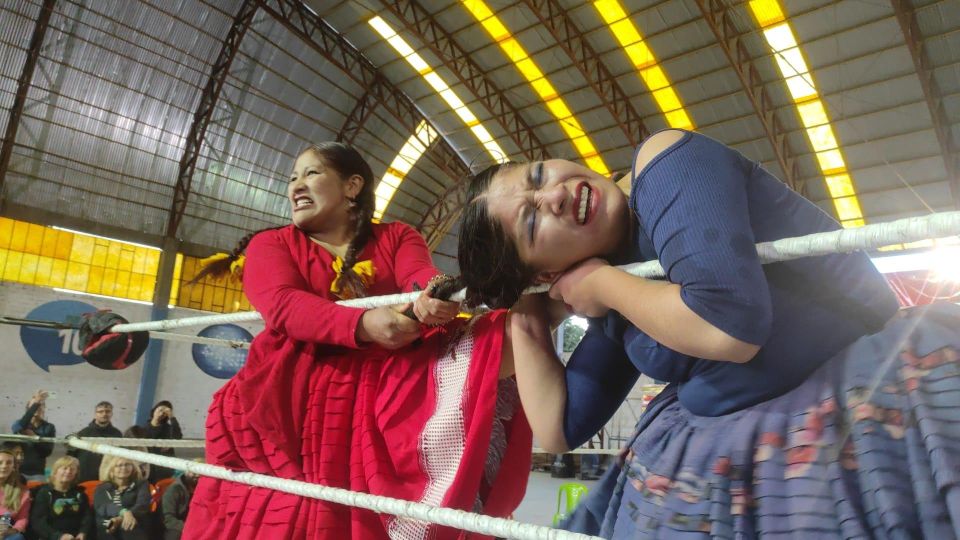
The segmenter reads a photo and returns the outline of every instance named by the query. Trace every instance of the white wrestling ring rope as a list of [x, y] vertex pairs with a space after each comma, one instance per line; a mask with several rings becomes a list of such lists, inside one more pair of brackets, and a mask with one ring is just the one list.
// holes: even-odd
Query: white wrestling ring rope
[[[156, 447], [179, 448], [205, 448], [205, 441], [201, 439], [153, 439], [137, 438], [81, 437], [71, 436], [63, 438], [59, 437], [44, 437], [14, 434], [0, 434], [0, 440], [7, 440], [26, 443], [51, 443], [68, 445], [70, 440], [74, 439], [95, 442], [100, 444], [124, 447]], [[569, 454], [619, 455], [621, 449], [601, 448], [597, 449], [583, 448], [576, 448], [564, 453]], [[541, 448], [532, 448], [532, 454], [556, 454]]]
[[157, 439], [135, 438], [80, 437], [70, 436], [64, 438], [56, 437], [45, 437], [15, 434], [0, 434], [0, 439], [25, 443], [51, 443], [68, 445], [70, 440], [95, 440], [99, 443], [117, 446], [150, 447], [185, 448], [202, 448], [206, 445], [203, 439]]
[[69, 438], [66, 443], [75, 448], [170, 468], [187, 471], [200, 475], [355, 507], [441, 525], [481, 534], [520, 540], [600, 540], [597, 537], [472, 513], [460, 510], [430, 506], [425, 504], [356, 492], [299, 481], [284, 479], [248, 472], [235, 472], [218, 466], [131, 450], [75, 438]]
[[[757, 244], [756, 249], [762, 263], [766, 264], [791, 260], [799, 258], [873, 249], [890, 245], [960, 235], [960, 211], [937, 213], [922, 217], [908, 218], [850, 229], [818, 233]], [[201, 325], [257, 321], [263, 318], [257, 311], [236, 313], [117, 325], [112, 328], [113, 332], [160, 331]], [[352, 307], [371, 308], [409, 303], [417, 299], [421, 292], [412, 292], [339, 301], [338, 304]], [[617, 267], [633, 275], [648, 278], [664, 278], [664, 272], [658, 260]], [[526, 294], [548, 291], [549, 284], [526, 288]], [[455, 301], [462, 301], [465, 295], [462, 289], [450, 298]], [[226, 340], [206, 341], [206, 343], [236, 346]], [[161, 338], [176, 335], [178, 340], [185, 334], [162, 334]], [[209, 340], [214, 338], [199, 338]]]

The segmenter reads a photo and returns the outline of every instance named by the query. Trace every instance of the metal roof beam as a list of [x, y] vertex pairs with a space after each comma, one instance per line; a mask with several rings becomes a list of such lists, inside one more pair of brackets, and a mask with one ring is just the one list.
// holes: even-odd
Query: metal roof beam
[[213, 114], [227, 75], [245, 34], [259, 6], [255, 0], [245, 0], [239, 9], [224, 41], [218, 57], [212, 66], [209, 79], [202, 93], [188, 134], [185, 140], [184, 152], [179, 164], [173, 200], [168, 218], [166, 237], [175, 238], [180, 224], [183, 218], [192, 184], [192, 179], [204, 140], [206, 131]]
[[538, 17], [540, 22], [550, 33], [569, 57], [614, 119], [619, 124], [631, 145], [636, 146], [650, 134], [644, 123], [640, 114], [633, 105], [630, 98], [590, 44], [584, 34], [567, 15], [567, 10], [561, 6], [557, 0], [523, 0], [529, 9]]
[[805, 184], [799, 183], [799, 166], [786, 138], [786, 132], [775, 112], [776, 108], [771, 97], [766, 91], [760, 74], [744, 42], [733, 23], [725, 0], [696, 0], [706, 23], [710, 27], [749, 99], [771, 145], [778, 163], [785, 177], [784, 182], [796, 191], [802, 193]]
[[455, 40], [452, 35], [441, 26], [430, 13], [415, 0], [381, 0], [382, 4], [400, 20], [406, 30], [414, 34], [440, 58], [461, 84], [467, 88], [487, 110], [491, 117], [499, 123], [505, 132], [517, 146], [525, 159], [533, 161], [546, 158], [548, 154], [545, 147], [529, 124], [524, 120], [516, 106], [511, 103], [504, 92], [495, 85], [487, 76], [487, 70], [482, 69], [472, 58]]
[[383, 89], [379, 88], [383, 80], [382, 76], [378, 76], [364, 94], [357, 102], [355, 106], [347, 116], [344, 121], [342, 126], [338, 133], [337, 140], [352, 146], [356, 137], [363, 129], [367, 120], [373, 115], [373, 110], [378, 103], [377, 99]]
[[[336, 65], [349, 77], [368, 90], [370, 94], [404, 126], [413, 134], [420, 121], [432, 122], [423, 116], [410, 99], [381, 74], [375, 65], [341, 35], [324, 21], [314, 12], [297, 0], [257, 0], [262, 9], [274, 17], [289, 30], [302, 39], [324, 57]], [[456, 183], [464, 181], [471, 171], [465, 162], [442, 135], [437, 140], [424, 154]], [[433, 207], [442, 207], [446, 219], [422, 223], [419, 229], [424, 236], [434, 235], [438, 226], [451, 223], [449, 207], [441, 203], [444, 194]]]
[[465, 177], [460, 179], [439, 196], [437, 202], [427, 211], [417, 227], [421, 231], [430, 250], [435, 250], [439, 245], [450, 228], [459, 217], [466, 203], [466, 190], [469, 178]]
[[56, 0], [44, 0], [37, 18], [28, 48], [24, 64], [17, 85], [14, 101], [11, 107], [2, 146], [0, 150], [0, 207], [5, 200], [4, 184], [24, 107], [27, 94], [32, 82], [34, 72]]
[[940, 89], [934, 76], [932, 62], [923, 47], [923, 37], [918, 26], [914, 8], [909, 0], [890, 0], [905, 39], [905, 43], [910, 53], [931, 117], [934, 129], [942, 154], [953, 200], [954, 206], [960, 210], [960, 162], [960, 154], [953, 138]]
[[[256, 0], [261, 8], [344, 72], [348, 76], [364, 88], [370, 89], [379, 102], [405, 127], [412, 133], [416, 128], [419, 122], [425, 120], [436, 129], [435, 125], [422, 115], [409, 97], [404, 94], [383, 76], [374, 64], [340, 34], [310, 9], [297, 0]], [[441, 151], [444, 156], [458, 156], [457, 160], [451, 162], [441, 159], [438, 165], [442, 166], [446, 165], [445, 171], [452, 179], [468, 174], [469, 169], [441, 134], [440, 141]], [[375, 84], [379, 77], [381, 84]]]

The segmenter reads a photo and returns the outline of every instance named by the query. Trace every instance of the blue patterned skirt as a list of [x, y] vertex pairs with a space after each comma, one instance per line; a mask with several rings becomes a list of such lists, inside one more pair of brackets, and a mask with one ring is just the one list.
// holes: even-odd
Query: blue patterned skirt
[[842, 539], [960, 539], [960, 306], [944, 304], [900, 312], [880, 333], [862, 338], [827, 363], [799, 387], [778, 398], [720, 417], [698, 417], [680, 406], [674, 385], [667, 388], [650, 404], [624, 459], [609, 471], [588, 500], [580, 506], [563, 528], [619, 539], [791, 538]]

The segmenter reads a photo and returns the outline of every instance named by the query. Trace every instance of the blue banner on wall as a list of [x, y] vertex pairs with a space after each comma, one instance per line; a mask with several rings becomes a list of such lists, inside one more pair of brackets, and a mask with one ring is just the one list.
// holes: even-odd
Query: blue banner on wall
[[[51, 365], [62, 365], [66, 366], [84, 363], [84, 359], [80, 356], [79, 331], [75, 329], [53, 329], [22, 326], [20, 330], [21, 341], [29, 356], [38, 367], [48, 372]], [[26, 319], [72, 324], [79, 322], [83, 314], [98, 311], [94, 306], [79, 301], [67, 300], [57, 300], [40, 305], [27, 314]]]
[[[228, 379], [235, 375], [245, 363], [247, 355], [247, 350], [215, 345], [193, 344], [192, 349], [193, 359], [198, 367], [205, 373], [215, 378]], [[206, 337], [240, 341], [252, 341], [253, 337], [251, 333], [242, 327], [232, 324], [217, 324], [205, 328], [197, 334], [202, 337]]]

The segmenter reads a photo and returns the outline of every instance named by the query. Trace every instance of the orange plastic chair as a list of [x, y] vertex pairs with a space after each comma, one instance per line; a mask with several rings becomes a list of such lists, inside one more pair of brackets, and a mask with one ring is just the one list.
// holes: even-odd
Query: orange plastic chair
[[152, 513], [156, 512], [159, 506], [160, 499], [161, 493], [157, 485], [150, 483], [148, 483], [149, 490], [151, 499], [150, 510], [151, 514]]
[[46, 483], [45, 481], [35, 480], [28, 480], [26, 484], [26, 487], [28, 491], [32, 491], [40, 486], [41, 486]]
[[164, 493], [175, 480], [175, 478], [171, 477], [169, 478], [165, 478], [158, 480], [155, 486], [158, 492], [157, 495], [157, 499], [161, 500]]
[[88, 498], [89, 503], [92, 508], [93, 505], [94, 493], [97, 487], [101, 482], [98, 480], [90, 480], [80, 483], [79, 485], [85, 492]]
[[[557, 509], [552, 522], [553, 527], [557, 527], [560, 522], [573, 512], [578, 504], [581, 497], [587, 494], [588, 489], [585, 485], [577, 483], [565, 483], [559, 486], [557, 504]], [[561, 506], [562, 502], [566, 503]]]

